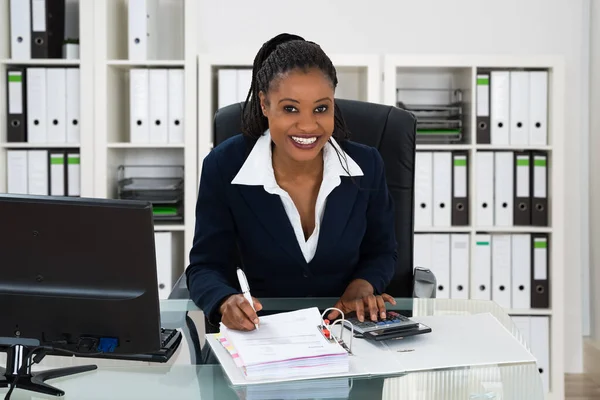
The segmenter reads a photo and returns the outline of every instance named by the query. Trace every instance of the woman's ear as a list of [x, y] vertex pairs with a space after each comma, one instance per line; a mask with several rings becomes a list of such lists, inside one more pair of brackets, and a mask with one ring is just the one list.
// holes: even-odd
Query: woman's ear
[[264, 92], [260, 91], [259, 93], [260, 105], [262, 113], [266, 118], [267, 115], [267, 101]]

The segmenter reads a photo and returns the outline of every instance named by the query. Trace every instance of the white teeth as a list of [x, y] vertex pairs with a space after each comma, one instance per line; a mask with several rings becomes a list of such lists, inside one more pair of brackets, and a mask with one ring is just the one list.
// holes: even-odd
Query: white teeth
[[292, 139], [297, 143], [306, 145], [313, 144], [317, 139], [316, 137], [306, 138], [302, 137], [298, 137], [292, 136]]

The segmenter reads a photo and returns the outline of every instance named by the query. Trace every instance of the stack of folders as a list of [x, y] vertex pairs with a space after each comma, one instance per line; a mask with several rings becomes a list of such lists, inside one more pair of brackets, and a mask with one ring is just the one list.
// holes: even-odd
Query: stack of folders
[[184, 69], [133, 69], [129, 71], [130, 85], [130, 143], [180, 144], [184, 142]]
[[241, 369], [248, 381], [268, 379], [279, 380], [294, 380], [328, 374], [345, 373], [349, 371], [348, 353], [338, 342], [326, 338], [318, 328], [323, 322], [317, 307], [289, 312], [266, 316], [261, 318], [258, 330], [247, 332], [231, 330], [221, 324], [219, 338], [223, 346], [227, 349], [234, 360], [237, 367]]
[[245, 101], [247, 97], [251, 84], [252, 76], [252, 69], [246, 69], [222, 68], [218, 70], [218, 108], [222, 108], [228, 105]]
[[38, 144], [53, 143], [51, 144], [80, 143], [80, 72], [78, 68], [42, 68], [38, 67], [30, 68], [11, 66], [6, 71], [7, 93], [7, 142], [25, 142]]

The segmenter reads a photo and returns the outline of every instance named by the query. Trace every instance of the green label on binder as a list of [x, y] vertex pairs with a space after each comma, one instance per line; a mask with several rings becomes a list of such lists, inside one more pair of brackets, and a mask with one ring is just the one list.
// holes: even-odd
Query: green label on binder
[[529, 166], [529, 158], [527, 157], [519, 157], [518, 155], [516, 165], [519, 166]]
[[480, 241], [476, 242], [476, 245], [481, 246], [489, 246], [489, 241]]
[[547, 163], [545, 158], [535, 158], [534, 161], [534, 166], [538, 166], [545, 167]]
[[547, 243], [546, 239], [535, 239], [534, 242], [534, 248], [547, 248]]
[[464, 157], [456, 157], [454, 160], [454, 166], [466, 166], [467, 164], [467, 162], [466, 157], [462, 156]]
[[153, 214], [160, 215], [176, 215], [177, 211], [177, 207], [163, 206], [154, 206], [153, 209]]
[[18, 83], [22, 82], [22, 74], [19, 72], [9, 72], [8, 77], [8, 81], [11, 82], [18, 82]]
[[79, 165], [80, 163], [80, 156], [76, 155], [73, 155], [68, 157], [68, 164], [73, 165]]
[[61, 155], [52, 155], [51, 157], [50, 164], [53, 165], [58, 165], [63, 164], [64, 160], [64, 157]]
[[477, 85], [489, 85], [489, 78], [485, 77], [486, 78], [477, 78]]

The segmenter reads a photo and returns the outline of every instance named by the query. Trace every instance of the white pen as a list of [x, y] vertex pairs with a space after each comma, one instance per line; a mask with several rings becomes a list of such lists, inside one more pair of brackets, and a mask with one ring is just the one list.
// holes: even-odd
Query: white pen
[[[244, 297], [250, 304], [254, 311], [256, 312], [255, 308], [254, 307], [252, 298], [246, 276], [245, 275], [242, 269], [238, 268], [237, 271], [237, 275], [240, 286], [241, 289]], [[258, 324], [255, 324], [256, 329], [258, 330]]]

